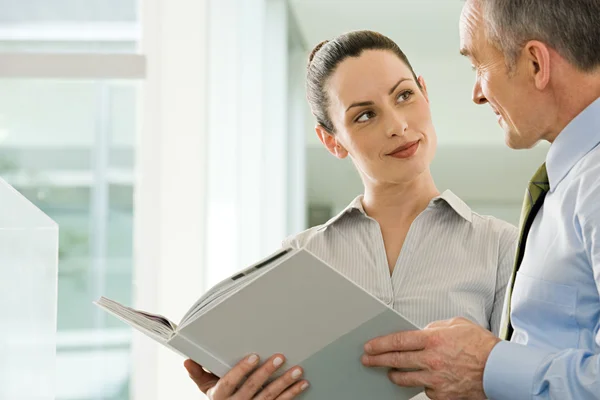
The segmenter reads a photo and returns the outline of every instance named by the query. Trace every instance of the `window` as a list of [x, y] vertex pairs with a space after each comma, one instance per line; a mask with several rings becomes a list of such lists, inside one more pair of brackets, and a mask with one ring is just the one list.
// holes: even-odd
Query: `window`
[[0, 0], [0, 52], [40, 52], [59, 53], [63, 52], [108, 53], [135, 52], [140, 34], [138, 19], [138, 2], [134, 0], [54, 0], [50, 2], [43, 0]]
[[102, 81], [0, 80], [0, 175], [55, 221], [59, 224], [59, 260], [57, 358], [57, 399], [125, 399], [127, 394], [130, 332], [117, 319], [110, 318], [91, 303], [103, 294], [127, 303], [131, 303], [132, 256], [133, 171], [136, 85], [130, 82]]
[[[26, 63], [29, 53], [47, 55], [52, 65], [34, 65], [24, 78], [0, 72], [0, 175], [50, 217], [59, 224], [59, 267], [57, 333], [57, 375], [56, 396], [57, 400], [82, 399], [124, 400], [129, 398], [130, 354], [131, 330], [93, 305], [92, 301], [103, 294], [129, 304], [132, 300], [133, 247], [132, 242], [134, 173], [137, 103], [140, 82], [129, 74], [120, 77], [118, 70], [132, 60], [120, 58], [120, 54], [136, 54], [140, 35], [137, 0], [57, 0], [50, 3], [45, 0], [0, 0], [0, 60], [5, 69], [13, 62]], [[106, 73], [102, 72], [103, 65], [89, 75], [84, 69], [93, 53], [107, 54]], [[67, 53], [76, 55], [75, 63], [60, 58]]]

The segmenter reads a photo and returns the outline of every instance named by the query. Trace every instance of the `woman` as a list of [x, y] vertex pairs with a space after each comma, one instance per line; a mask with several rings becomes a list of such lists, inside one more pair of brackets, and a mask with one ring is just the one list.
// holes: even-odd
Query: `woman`
[[[451, 191], [439, 192], [429, 171], [436, 148], [436, 133], [432, 122], [427, 88], [422, 77], [417, 78], [405, 55], [392, 40], [376, 32], [358, 31], [342, 35], [332, 41], [319, 44], [311, 53], [307, 75], [307, 97], [317, 122], [316, 133], [327, 150], [337, 158], [351, 158], [364, 183], [364, 194], [358, 197], [343, 211], [322, 226], [314, 227], [287, 240], [284, 244], [308, 249], [355, 282], [421, 327], [433, 321], [463, 316], [498, 334], [506, 285], [512, 268], [518, 232], [515, 227], [497, 219], [476, 214]], [[259, 367], [257, 359], [243, 361], [220, 381], [189, 360], [185, 364], [197, 385], [213, 399], [292, 398], [307, 388], [308, 383], [299, 379], [302, 370], [294, 367], [261, 391], [261, 387], [272, 373], [283, 364], [283, 355], [275, 355]], [[248, 379], [238, 390], [234, 389], [247, 375]]]

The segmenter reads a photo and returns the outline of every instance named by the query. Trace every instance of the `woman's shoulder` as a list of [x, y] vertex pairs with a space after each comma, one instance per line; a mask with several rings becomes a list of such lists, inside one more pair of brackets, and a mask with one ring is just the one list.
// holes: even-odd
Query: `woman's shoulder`
[[355, 224], [347, 224], [344, 222], [357, 216], [365, 215], [364, 210], [361, 203], [362, 195], [356, 197], [351, 203], [334, 216], [324, 223], [307, 229], [301, 232], [290, 236], [283, 241], [283, 246], [290, 247], [299, 248], [307, 246], [312, 240], [321, 239], [326, 236], [330, 239], [337, 237], [337, 234], [326, 233], [332, 231], [330, 228], [335, 225], [334, 233], [341, 229], [344, 233], [348, 229], [354, 230]]
[[323, 233], [323, 229], [325, 226], [325, 224], [321, 224], [310, 228], [303, 231], [290, 236], [284, 239], [282, 243], [282, 247], [302, 248], [306, 246], [312, 239], [319, 235]]
[[475, 228], [486, 232], [481, 233], [490, 233], [497, 238], [501, 245], [510, 246], [514, 244], [516, 245], [519, 235], [519, 229], [514, 225], [506, 221], [491, 215], [484, 215], [473, 212], [473, 221]]
[[514, 242], [518, 236], [518, 230], [516, 226], [506, 221], [493, 216], [480, 214], [472, 210], [468, 204], [450, 190], [446, 190], [439, 196], [438, 200], [443, 199], [448, 206], [455, 211], [458, 215], [462, 217], [460, 226], [464, 227], [466, 223], [480, 238], [495, 238], [501, 241]]

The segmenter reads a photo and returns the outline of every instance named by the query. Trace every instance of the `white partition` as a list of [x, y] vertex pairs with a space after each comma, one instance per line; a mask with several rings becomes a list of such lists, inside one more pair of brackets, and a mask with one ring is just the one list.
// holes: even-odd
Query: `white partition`
[[23, 400], [49, 400], [55, 398], [56, 322], [58, 251], [58, 225], [18, 192], [0, 178], [0, 399]]

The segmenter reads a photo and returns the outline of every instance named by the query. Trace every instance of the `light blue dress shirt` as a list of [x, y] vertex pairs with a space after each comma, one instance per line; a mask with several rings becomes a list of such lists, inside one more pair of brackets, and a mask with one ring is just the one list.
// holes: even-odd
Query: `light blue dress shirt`
[[496, 400], [544, 399], [600, 399], [600, 97], [574, 119], [560, 134], [551, 146], [546, 161], [550, 190], [540, 211], [536, 216], [527, 239], [523, 261], [516, 277], [512, 300], [511, 319], [515, 330], [511, 342], [501, 342], [493, 350], [488, 359], [484, 374], [484, 387], [487, 397]]

